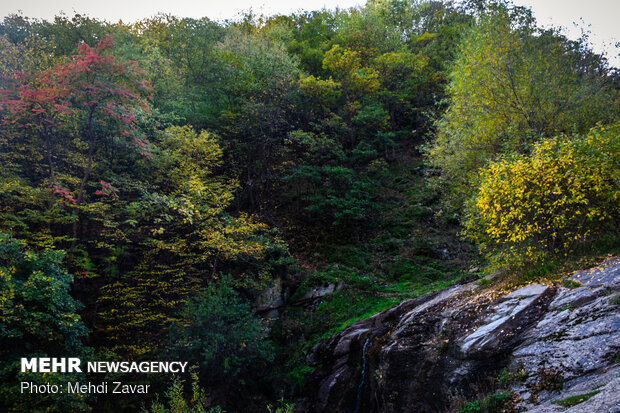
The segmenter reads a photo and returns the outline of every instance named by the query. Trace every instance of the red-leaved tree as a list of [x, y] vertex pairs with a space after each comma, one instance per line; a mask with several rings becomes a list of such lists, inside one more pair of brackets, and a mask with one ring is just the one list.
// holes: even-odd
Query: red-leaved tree
[[[77, 238], [80, 209], [86, 198], [86, 191], [99, 150], [106, 140], [116, 137], [127, 138], [142, 155], [150, 156], [148, 143], [136, 124], [137, 111], [149, 112], [148, 100], [152, 91], [144, 72], [139, 69], [136, 62], [121, 62], [112, 54], [113, 42], [111, 37], [107, 36], [94, 47], [84, 44], [78, 45], [78, 53], [65, 63], [41, 73], [19, 73], [6, 81], [11, 87], [0, 91], [0, 107], [4, 112], [1, 125], [29, 129], [44, 142], [45, 159], [48, 165], [50, 185], [53, 193], [76, 208], [76, 217], [72, 226], [73, 246]], [[78, 187], [71, 191], [62, 187], [58, 181], [54, 160], [59, 138], [63, 134], [83, 141], [84, 160]], [[108, 182], [101, 181], [101, 189], [94, 194], [116, 196], [117, 192]]]

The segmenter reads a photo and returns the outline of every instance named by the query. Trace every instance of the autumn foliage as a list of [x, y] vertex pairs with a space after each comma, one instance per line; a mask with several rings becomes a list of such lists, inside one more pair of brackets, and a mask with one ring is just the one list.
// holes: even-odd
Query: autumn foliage
[[[34, 349], [91, 346], [100, 360], [153, 360], [179, 358], [197, 365], [193, 405], [199, 411], [268, 411], [276, 395], [296, 399], [304, 389], [303, 380], [315, 366], [306, 365], [306, 355], [318, 342], [355, 321], [455, 281], [487, 263], [476, 247], [501, 266], [521, 266], [590, 253], [600, 240], [617, 246], [619, 221], [619, 73], [582, 40], [568, 40], [559, 30], [538, 28], [529, 10], [502, 1], [370, 1], [362, 7], [266, 17], [249, 14], [227, 23], [159, 14], [132, 24], [103, 22], [86, 16], [57, 16], [52, 22], [9, 15], [0, 24], [0, 308], [6, 328], [0, 328], [0, 351], [22, 352], [16, 337], [30, 334]], [[16, 397], [0, 398], [0, 410], [137, 410], [164, 389], [166, 376], [157, 375], [151, 395], [100, 396], [95, 400], [44, 400], [34, 407]], [[0, 387], [18, 384], [15, 360], [0, 361]], [[183, 406], [183, 380], [176, 380], [171, 399]], [[333, 291], [312, 299], [313, 291]], [[65, 343], [68, 332], [73, 332], [75, 342]]]
[[589, 131], [587, 135], [573, 137], [559, 136], [541, 141], [535, 145], [530, 155], [513, 156], [493, 162], [480, 171], [481, 176], [479, 189], [469, 204], [469, 215], [465, 222], [468, 236], [476, 240], [497, 259], [513, 262], [523, 260], [527, 262], [540, 261], [550, 256], [562, 256], [573, 251], [584, 244], [611, 234], [617, 236], [620, 214], [620, 166], [618, 162], [620, 151], [620, 124], [607, 127], [598, 126]]

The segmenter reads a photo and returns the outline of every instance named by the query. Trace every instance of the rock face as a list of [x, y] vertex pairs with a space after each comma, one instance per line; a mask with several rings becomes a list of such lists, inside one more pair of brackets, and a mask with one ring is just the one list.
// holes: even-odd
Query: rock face
[[332, 293], [339, 290], [343, 288], [343, 282], [337, 285], [333, 284], [329, 284], [325, 286], [321, 286], [315, 287], [309, 290], [296, 300], [298, 304], [306, 301], [310, 301], [324, 296]]
[[309, 396], [297, 401], [298, 410], [317, 412], [426, 412], [457, 411], [464, 401], [495, 390], [498, 377], [502, 371], [518, 371], [520, 379], [506, 384], [517, 409], [535, 412], [567, 412], [565, 405], [581, 401], [567, 411], [620, 413], [620, 307], [613, 298], [620, 290], [620, 256], [594, 269], [573, 274], [570, 278], [581, 285], [575, 288], [555, 288], [538, 284], [529, 285], [512, 292], [485, 291], [474, 282], [406, 301], [395, 307], [353, 324], [327, 341], [319, 343], [307, 358], [308, 365], [315, 366], [304, 393]]

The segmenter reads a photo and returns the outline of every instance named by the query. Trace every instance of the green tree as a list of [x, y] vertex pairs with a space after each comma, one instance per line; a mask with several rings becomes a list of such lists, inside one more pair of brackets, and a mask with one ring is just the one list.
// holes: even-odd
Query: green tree
[[562, 133], [585, 132], [598, 121], [607, 122], [618, 116], [618, 105], [608, 84], [610, 80], [603, 60], [595, 58], [578, 42], [571, 42], [552, 30], [540, 30], [535, 27], [529, 11], [517, 8], [498, 7], [480, 17], [479, 21], [462, 42], [460, 52], [452, 67], [450, 75], [448, 109], [438, 123], [436, 138], [428, 150], [429, 158], [434, 166], [440, 169], [442, 176], [441, 183], [447, 185], [457, 208], [477, 184], [475, 170], [499, 154], [510, 152], [527, 153], [532, 143], [539, 139]]
[[[164, 113], [173, 113], [184, 121], [199, 129], [208, 128], [217, 128], [220, 124], [219, 116], [223, 106], [231, 96], [225, 95], [225, 88], [229, 86], [228, 79], [222, 77], [220, 72], [223, 66], [216, 53], [216, 46], [226, 35], [228, 29], [206, 18], [199, 19], [179, 18], [168, 15], [158, 15], [152, 18], [140, 21], [130, 26], [129, 30], [136, 38], [129, 38], [130, 43], [136, 42], [140, 51], [139, 62], [148, 72], [154, 88], [153, 104]], [[130, 50], [132, 59], [136, 59], [136, 53]]]
[[[63, 252], [49, 249], [39, 252], [28, 250], [23, 242], [16, 240], [4, 233], [0, 233], [0, 360], [0, 378], [2, 389], [0, 393], [0, 407], [9, 411], [33, 411], [38, 410], [59, 411], [79, 411], [87, 409], [86, 399], [82, 394], [66, 394], [66, 383], [84, 379], [84, 375], [75, 373], [69, 374], [52, 373], [47, 375], [39, 373], [20, 373], [20, 357], [75, 357], [86, 359], [91, 350], [83, 344], [88, 332], [77, 312], [83, 306], [68, 294], [73, 277], [62, 267]], [[20, 381], [29, 381], [42, 385], [49, 383], [65, 387], [65, 394], [37, 394], [37, 398], [20, 392]]]
[[178, 313], [189, 295], [207, 285], [225, 268], [233, 268], [236, 261], [251, 264], [253, 268], [237, 272], [236, 282], [249, 288], [260, 289], [261, 261], [267, 253], [271, 240], [265, 225], [245, 214], [233, 218], [226, 211], [234, 198], [235, 181], [216, 173], [222, 162], [222, 151], [216, 138], [204, 130], [199, 134], [189, 127], [171, 127], [152, 138], [152, 158], [139, 158], [134, 160], [133, 181], [123, 179], [123, 170], [113, 174], [108, 172], [120, 195], [101, 195], [93, 221], [100, 231], [95, 239], [99, 248], [89, 251], [105, 258], [102, 272], [108, 276], [99, 280], [102, 284], [97, 299], [99, 324], [95, 334], [117, 353], [137, 357], [153, 353], [168, 333], [167, 327], [178, 318]]
[[227, 97], [226, 105], [221, 108], [220, 116], [222, 120], [220, 131], [225, 147], [225, 152], [231, 164], [236, 166], [233, 172], [242, 183], [241, 189], [237, 195], [237, 205], [245, 205], [254, 210], [259, 210], [271, 192], [273, 184], [279, 177], [278, 167], [282, 163], [283, 143], [293, 121], [292, 112], [297, 101], [297, 84], [300, 72], [295, 58], [287, 54], [284, 46], [259, 34], [247, 34], [239, 30], [232, 30], [217, 46], [217, 56], [224, 65], [217, 75], [226, 80], [220, 88]]
[[273, 345], [267, 338], [267, 333], [260, 319], [254, 316], [249, 303], [243, 300], [233, 288], [232, 279], [228, 276], [224, 276], [193, 297], [186, 303], [180, 322], [172, 329], [171, 336], [174, 351], [184, 360], [201, 360], [200, 371], [205, 384], [247, 384], [253, 379], [257, 379], [256, 373], [274, 358]]

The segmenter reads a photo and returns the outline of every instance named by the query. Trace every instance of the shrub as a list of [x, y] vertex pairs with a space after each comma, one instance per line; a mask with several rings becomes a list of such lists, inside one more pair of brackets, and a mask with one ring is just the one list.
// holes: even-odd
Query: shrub
[[477, 186], [476, 171], [498, 156], [512, 152], [527, 153], [532, 143], [562, 133], [584, 133], [598, 121], [607, 121], [617, 116], [618, 104], [614, 91], [604, 85], [607, 81], [597, 67], [603, 63], [595, 57], [587, 63], [585, 55], [572, 50], [586, 45], [568, 42], [554, 30], [538, 30], [528, 12], [521, 8], [501, 6], [499, 1], [486, 13], [482, 13], [477, 24], [463, 36], [459, 50], [448, 74], [449, 84], [447, 88], [449, 107], [437, 124], [436, 140], [426, 150], [432, 165], [441, 170], [440, 184], [448, 197], [448, 203], [458, 208]]
[[475, 413], [480, 412], [482, 411], [481, 402], [480, 400], [474, 400], [476, 401], [471, 401], [466, 403], [459, 411], [459, 413]]
[[489, 412], [503, 412], [510, 409], [512, 399], [512, 395], [510, 393], [502, 392], [498, 392], [487, 396], [483, 402], [484, 405], [486, 405], [486, 410]]
[[537, 374], [537, 381], [533, 387], [533, 391], [537, 393], [544, 390], [551, 392], [559, 392], [563, 389], [564, 383], [564, 379], [560, 371], [553, 368], [549, 368], [539, 367]]
[[528, 374], [526, 372], [523, 368], [518, 368], [517, 370], [511, 371], [507, 369], [502, 370], [502, 371], [498, 377], [498, 382], [500, 385], [505, 387], [508, 386], [523, 382], [527, 378]]
[[514, 411], [513, 404], [513, 394], [506, 392], [498, 392], [489, 394], [483, 400], [476, 400], [467, 402], [459, 411], [459, 413], [475, 413], [479, 412], [492, 413], [505, 413]]
[[143, 407], [140, 413], [222, 413], [222, 409], [218, 406], [211, 408], [207, 410], [208, 406], [207, 398], [204, 389], [200, 388], [199, 381], [197, 375], [192, 372], [192, 381], [191, 386], [192, 390], [191, 399], [187, 402], [184, 392], [184, 382], [177, 377], [174, 377], [172, 382], [168, 388], [164, 393], [165, 399], [168, 401], [167, 406], [163, 403], [159, 401], [159, 395], [156, 395], [149, 409]]
[[560, 136], [542, 141], [535, 145], [531, 154], [508, 157], [492, 163], [482, 170], [480, 186], [477, 193], [469, 203], [465, 227], [468, 236], [481, 242], [482, 247], [497, 258], [525, 260], [531, 262], [539, 261], [550, 256], [562, 256], [602, 236], [611, 234], [616, 236], [620, 214], [620, 166], [616, 160], [620, 150], [620, 123], [608, 128], [600, 126], [592, 129], [586, 136], [570, 137]]

